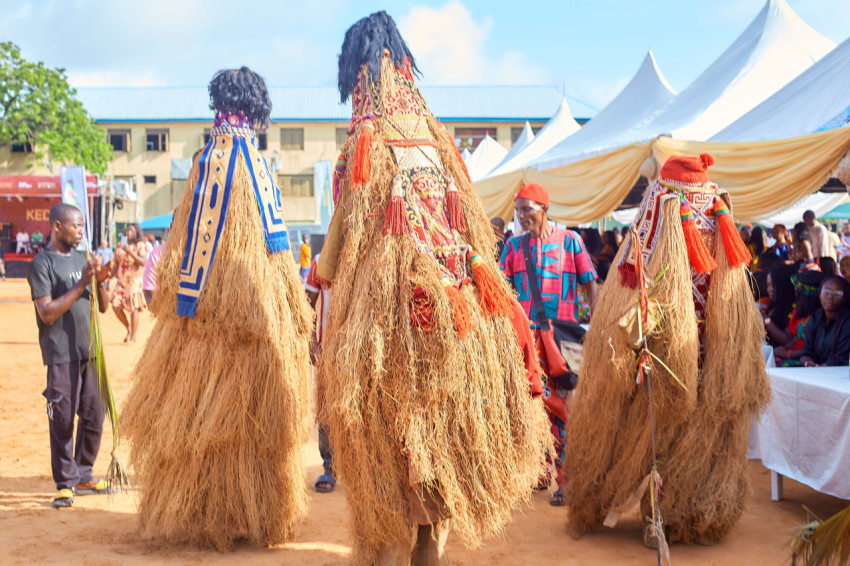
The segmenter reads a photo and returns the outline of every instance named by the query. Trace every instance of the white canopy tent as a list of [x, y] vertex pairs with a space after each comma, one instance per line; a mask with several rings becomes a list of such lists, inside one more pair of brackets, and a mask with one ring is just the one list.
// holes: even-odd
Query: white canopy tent
[[[732, 45], [684, 90], [673, 98], [661, 109], [649, 113], [646, 119], [630, 124], [612, 125], [604, 135], [596, 135], [591, 147], [569, 149], [570, 142], [535, 160], [534, 167], [542, 172], [636, 142], [650, 140], [665, 134], [682, 139], [704, 141], [776, 92], [834, 48], [835, 44], [815, 31], [799, 18], [783, 0], [767, 0], [761, 11]], [[651, 85], [652, 75], [645, 69], [642, 79]], [[608, 111], [607, 107], [584, 127], [587, 127]], [[656, 71], [658, 82], [664, 78]]]
[[511, 157], [502, 161], [499, 165], [485, 176], [492, 177], [524, 168], [532, 161], [539, 157], [563, 140], [581, 128], [572, 115], [567, 100], [563, 98], [557, 111], [547, 123], [529, 143]]
[[737, 40], [704, 72], [684, 91], [659, 120], [660, 132], [672, 132], [673, 137], [691, 140], [706, 140], [766, 99], [820, 59], [835, 47], [834, 43], [811, 28], [782, 0], [768, 0], [758, 15]]
[[504, 146], [488, 135], [483, 139], [472, 153], [469, 158], [465, 160], [468, 172], [473, 182], [483, 177], [503, 160], [508, 151]]
[[841, 44], [773, 95], [711, 138], [712, 141], [738, 142], [783, 139], [809, 134], [820, 129], [825, 129], [834, 121], [833, 128], [841, 125], [841, 119], [850, 109], [850, 38]]
[[511, 160], [535, 139], [535, 135], [528, 121], [526, 121], [522, 130], [518, 138], [513, 144], [499, 165], [504, 162]]
[[626, 131], [642, 127], [672, 102], [676, 94], [659, 69], [653, 54], [650, 50], [632, 79], [614, 99], [601, 112], [578, 131], [558, 144], [536, 160], [530, 165], [540, 170], [549, 169], [570, 163], [601, 149], [611, 148], [610, 139], [619, 137]]
[[468, 149], [465, 148], [461, 154], [461, 157], [465, 163], [468, 162], [468, 161], [471, 156], [471, 154]]
[[803, 213], [807, 210], [814, 210], [816, 217], [821, 217], [836, 207], [846, 202], [850, 199], [846, 193], [815, 193], [804, 198], [790, 207], [780, 212], [763, 219], [758, 219], [755, 221], [770, 228], [777, 224], [783, 224], [790, 230], [795, 224], [802, 221]]

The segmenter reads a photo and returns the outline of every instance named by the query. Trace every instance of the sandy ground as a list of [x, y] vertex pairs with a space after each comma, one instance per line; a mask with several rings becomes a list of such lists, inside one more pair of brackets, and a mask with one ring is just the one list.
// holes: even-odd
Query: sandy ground
[[[320, 565], [348, 563], [350, 548], [344, 485], [339, 484], [334, 494], [315, 494], [311, 483], [305, 487], [311, 495], [311, 509], [293, 541], [267, 550], [242, 546], [227, 554], [189, 548], [156, 549], [138, 540], [135, 493], [131, 491], [113, 496], [78, 496], [73, 509], [54, 510], [50, 505], [55, 489], [50, 474], [48, 427], [44, 403], [45, 370], [40, 360], [33, 306], [25, 280], [10, 280], [0, 284], [0, 486], [0, 564], [58, 564], [75, 563], [94, 566], [117, 564], [227, 564], [235, 563]], [[619, 564], [626, 565], [655, 565], [655, 553], [641, 545], [641, 525], [637, 512], [627, 515], [614, 530], [592, 531], [576, 542], [565, 533], [565, 509], [548, 506], [548, 493], [538, 493], [530, 505], [518, 510], [504, 535], [475, 551], [467, 550], [455, 537], [449, 540], [448, 553], [454, 565], [509, 565], [543, 563], [569, 565]], [[846, 506], [846, 502], [817, 492], [786, 478], [784, 501], [770, 502], [770, 473], [756, 461], [749, 463], [753, 489], [745, 514], [725, 541], [712, 547], [675, 545], [670, 549], [674, 565], [776, 565], [789, 563], [788, 544], [795, 526], [805, 520], [804, 504], [824, 518]], [[105, 355], [119, 407], [129, 389], [129, 374], [154, 324], [147, 312], [142, 319], [139, 345], [124, 345], [121, 325], [110, 312], [104, 317]], [[315, 434], [302, 452], [311, 481], [322, 471]], [[105, 474], [112, 434], [106, 426], [100, 458], [95, 469], [96, 477]]]

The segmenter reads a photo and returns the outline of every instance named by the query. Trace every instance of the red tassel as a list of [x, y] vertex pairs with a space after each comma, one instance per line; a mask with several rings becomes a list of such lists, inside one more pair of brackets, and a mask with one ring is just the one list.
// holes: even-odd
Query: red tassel
[[479, 256], [470, 250], [467, 255], [473, 269], [473, 274], [477, 288], [478, 286], [480, 304], [485, 315], [491, 315], [500, 314], [507, 315], [511, 314], [512, 305], [509, 298], [494, 275], [487, 267]]
[[449, 221], [449, 225], [455, 230], [460, 233], [466, 233], [466, 225], [460, 201], [459, 193], [456, 188], [450, 188], [448, 191], [446, 196]]
[[374, 126], [372, 120], [367, 118], [363, 120], [356, 149], [354, 161], [352, 169], [352, 183], [355, 188], [363, 187], [368, 181], [370, 170], [370, 156], [374, 133]]
[[680, 207], [680, 216], [690, 263], [697, 273], [705, 274], [715, 269], [717, 265], [710, 253], [696, 226], [693, 212], [690, 205], [687, 200], [682, 197], [682, 201]]
[[461, 338], [466, 337], [470, 327], [470, 319], [469, 308], [459, 289], [450, 284], [444, 287], [449, 299], [452, 304], [454, 312], [454, 325], [456, 330]]
[[633, 288], [637, 287], [637, 275], [634, 266], [627, 263], [624, 263], [618, 266], [618, 273], [621, 284], [626, 287]]
[[722, 198], [718, 196], [715, 199], [715, 214], [720, 230], [722, 240], [728, 263], [733, 267], [740, 265], [749, 265], [752, 260], [751, 254], [744, 243], [732, 219], [731, 213]]
[[406, 233], [408, 227], [406, 214], [403, 197], [399, 195], [392, 195], [385, 214], [385, 220], [382, 231], [383, 235], [400, 235]]

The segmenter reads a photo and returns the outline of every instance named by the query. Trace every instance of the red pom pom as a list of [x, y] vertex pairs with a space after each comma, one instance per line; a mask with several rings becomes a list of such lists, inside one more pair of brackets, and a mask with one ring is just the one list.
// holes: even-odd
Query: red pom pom
[[714, 159], [710, 154], [706, 153], [702, 153], [701, 155], [700, 153], [700, 159], [705, 167], [706, 168], [715, 164], [715, 160]]

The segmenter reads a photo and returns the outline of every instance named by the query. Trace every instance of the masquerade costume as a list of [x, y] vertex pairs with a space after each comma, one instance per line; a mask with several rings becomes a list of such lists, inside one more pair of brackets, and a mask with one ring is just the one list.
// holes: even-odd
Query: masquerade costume
[[346, 485], [355, 539], [355, 561], [368, 564], [391, 559], [406, 565], [412, 555], [442, 554], [449, 518], [463, 542], [472, 547], [503, 528], [517, 504], [529, 496], [542, 469], [549, 427], [541, 403], [529, 393], [529, 377], [535, 394], [541, 389], [533, 348], [519, 349], [516, 326], [528, 338], [528, 324], [494, 261], [495, 237], [449, 133], [432, 117], [413, 80], [415, 65], [392, 19], [381, 11], [356, 23], [348, 30], [340, 59], [340, 89], [343, 101], [352, 96], [353, 114], [348, 138], [336, 169], [335, 181], [338, 203], [318, 265], [318, 275], [334, 288], [318, 375], [323, 406], [320, 420], [329, 426], [336, 468]]
[[[644, 478], [657, 472], [663, 480], [659, 508], [668, 541], [711, 542], [722, 539], [741, 515], [749, 488], [746, 455], [750, 421], [769, 401], [770, 391], [760, 348], [764, 330], [748, 284], [749, 256], [733, 223], [727, 193], [709, 181], [706, 170], [714, 161], [705, 153], [699, 158], [672, 156], [661, 170], [660, 179], [648, 188], [635, 223], [636, 232], [624, 243], [603, 289], [585, 341], [580, 390], [575, 399], [567, 456], [569, 528], [573, 537], [599, 525], [612, 510], [606, 525], [616, 523], [617, 512], [642, 495], [644, 517], [652, 512]], [[649, 311], [648, 323], [638, 332], [635, 315]], [[652, 389], [635, 385], [648, 371]], [[650, 428], [649, 400], [652, 404], [654, 439]]]
[[208, 145], [197, 153], [182, 201], [175, 212], [172, 230], [158, 267], [159, 289], [151, 307], [157, 322], [131, 378], [133, 383], [123, 414], [132, 445], [131, 458], [141, 490], [139, 506], [142, 535], [158, 542], [195, 544], [225, 550], [241, 538], [256, 546], [283, 542], [291, 533], [295, 522], [306, 513], [305, 477], [300, 451], [311, 425], [308, 344], [313, 319], [289, 245], [280, 205], [280, 195], [257, 148], [252, 122], [239, 112], [223, 112], [215, 120]]

